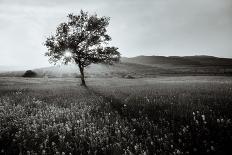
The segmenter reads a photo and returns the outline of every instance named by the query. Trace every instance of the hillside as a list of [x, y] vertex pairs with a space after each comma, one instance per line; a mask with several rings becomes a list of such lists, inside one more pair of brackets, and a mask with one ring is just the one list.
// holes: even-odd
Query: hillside
[[[99, 64], [95, 64], [91, 65], [85, 69], [85, 75], [88, 77], [123, 77], [129, 75], [144, 76], [142, 75], [149, 74], [153, 74], [164, 70], [157, 67], [148, 66], [139, 64], [131, 63], [119, 63], [110, 66], [106, 65]], [[38, 75], [38, 77], [78, 77], [79, 75], [79, 69], [77, 66], [73, 65], [70, 65], [66, 66], [56, 66], [45, 68], [36, 69], [34, 70]]]
[[201, 55], [197, 56], [186, 56], [182, 57], [178, 56], [171, 56], [167, 57], [163, 56], [140, 56], [129, 58], [125, 58], [127, 57], [122, 58], [122, 62], [136, 63], [140, 64], [151, 65], [161, 65], [184, 66], [202, 66], [200, 67], [207, 66], [232, 66], [232, 59], [226, 58], [221, 58], [210, 56]]
[[128, 58], [122, 58], [122, 62], [135, 63], [147, 65], [200, 65], [200, 63], [196, 61], [192, 60], [188, 60], [182, 57], [173, 57], [157, 56], [136, 56], [138, 57]]
[[[183, 57], [173, 56], [168, 57], [162, 56], [136, 56], [138, 57], [128, 58], [122, 57], [121, 62], [114, 65], [108, 66], [100, 64], [94, 64], [90, 66], [85, 69], [86, 75], [88, 77], [155, 77], [160, 75], [163, 76], [173, 76], [192, 75], [232, 75], [232, 59], [226, 58], [219, 58], [211, 56], [187, 56]], [[79, 77], [79, 70], [77, 66], [73, 65], [61, 65], [59, 66], [55, 66], [43, 68], [33, 69], [33, 71], [37, 73], [37, 77], [45, 77], [49, 78], [58, 77]], [[21, 77], [26, 70], [20, 71], [11, 71], [0, 73], [0, 76], [11, 77]]]

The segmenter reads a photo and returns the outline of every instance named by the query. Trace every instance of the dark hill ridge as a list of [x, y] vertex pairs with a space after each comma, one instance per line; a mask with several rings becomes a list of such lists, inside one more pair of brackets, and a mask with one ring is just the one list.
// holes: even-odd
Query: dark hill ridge
[[186, 56], [182, 57], [178, 56], [171, 56], [167, 57], [163, 56], [140, 56], [129, 58], [124, 57], [122, 58], [122, 62], [136, 63], [140, 64], [153, 65], [159, 64], [160, 65], [167, 65], [188, 66], [228, 66], [232, 66], [232, 59], [226, 58], [221, 58], [210, 56], [201, 55], [199, 56]]
[[210, 56], [185, 56], [184, 58], [188, 60], [197, 61], [202, 65], [209, 66], [232, 66], [232, 59], [228, 58], [221, 58]]
[[173, 65], [200, 65], [200, 63], [196, 61], [191, 60], [187, 60], [181, 57], [173, 57], [157, 56], [136, 56], [138, 57], [128, 58], [122, 58], [122, 62], [134, 63], [150, 65], [160, 64]]

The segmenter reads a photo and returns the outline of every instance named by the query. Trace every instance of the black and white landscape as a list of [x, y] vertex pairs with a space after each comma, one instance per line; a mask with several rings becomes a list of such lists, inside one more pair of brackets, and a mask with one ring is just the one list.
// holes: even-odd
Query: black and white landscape
[[0, 155], [111, 155], [161, 155], [210, 154], [226, 155], [232, 154], [232, 48], [232, 2], [228, 0], [191, 0], [187, 1], [177, 0], [149, 0], [145, 1], [135, 0], [101, 0], [97, 1], [89, 0], [46, 0], [37, 1], [33, 0], [0, 0], [0, 40], [1, 44], [0, 53]]

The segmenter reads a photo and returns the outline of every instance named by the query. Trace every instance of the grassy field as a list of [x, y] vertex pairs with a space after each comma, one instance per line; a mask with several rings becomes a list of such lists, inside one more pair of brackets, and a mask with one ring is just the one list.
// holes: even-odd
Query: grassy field
[[197, 76], [193, 77], [187, 76], [185, 77], [164, 77], [132, 79], [110, 78], [88, 78], [87, 81], [88, 88], [79, 86], [79, 79], [67, 78], [58, 78], [54, 79], [40, 78], [0, 78], [0, 154], [68, 154], [145, 154], [231, 154], [232, 132], [232, 79], [229, 77]]

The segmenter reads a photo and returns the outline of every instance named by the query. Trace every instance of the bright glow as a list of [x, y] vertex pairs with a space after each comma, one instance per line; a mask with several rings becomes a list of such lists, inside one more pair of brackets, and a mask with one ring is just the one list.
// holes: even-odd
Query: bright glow
[[69, 51], [65, 51], [65, 52], [64, 56], [67, 57], [72, 57], [72, 53]]

